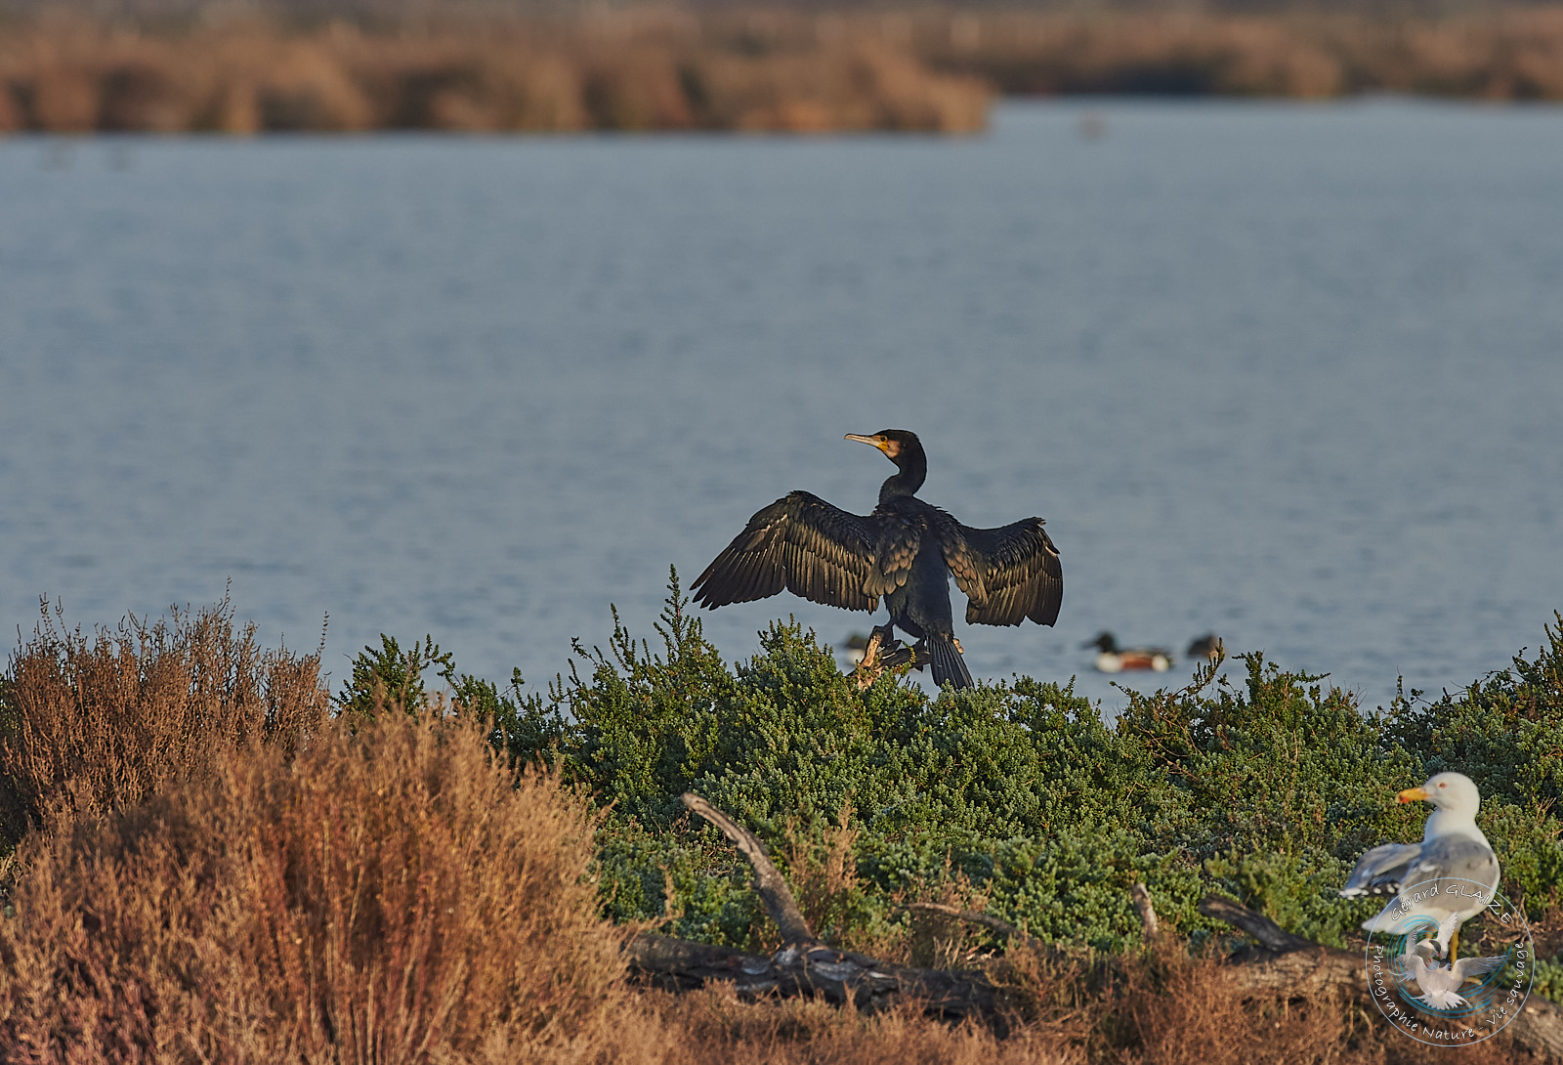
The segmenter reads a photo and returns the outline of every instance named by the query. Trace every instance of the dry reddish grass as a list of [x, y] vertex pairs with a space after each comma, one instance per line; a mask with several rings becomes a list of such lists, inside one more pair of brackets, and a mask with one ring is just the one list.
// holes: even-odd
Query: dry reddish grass
[[321, 679], [319, 657], [259, 649], [251, 626], [236, 630], [227, 601], [196, 613], [178, 613], [150, 625], [130, 618], [115, 631], [102, 630], [92, 635], [66, 628], [46, 609], [34, 637], [12, 657], [5, 688], [6, 713], [0, 723], [0, 779], [8, 786], [6, 818], [13, 840], [27, 823], [92, 819], [142, 800], [209, 764], [213, 756], [254, 737], [292, 749], [326, 721], [330, 697]]
[[611, 1061], [627, 1037], [615, 1023], [627, 1004], [617, 932], [598, 921], [594, 887], [584, 874], [591, 857], [591, 825], [581, 806], [547, 778], [512, 779], [476, 729], [390, 714], [359, 731], [328, 728], [294, 755], [253, 743], [231, 747], [208, 774], [174, 785], [143, 806], [25, 843], [11, 900], [16, 916], [0, 923], [0, 1041], [18, 1062], [199, 1060], [233, 1062]]
[[713, 990], [675, 998], [659, 994], [644, 998], [645, 1008], [680, 1050], [665, 1062], [695, 1065], [729, 1065], [733, 1062], [763, 1062], [769, 1065], [1001, 1065], [1080, 1065], [1088, 1060], [1082, 1047], [1057, 1040], [1054, 1032], [1025, 1028], [1002, 1040], [980, 1027], [948, 1024], [925, 1017], [909, 1006], [868, 1017], [815, 1002], [790, 1002], [756, 1005], [740, 1003], [724, 990]]

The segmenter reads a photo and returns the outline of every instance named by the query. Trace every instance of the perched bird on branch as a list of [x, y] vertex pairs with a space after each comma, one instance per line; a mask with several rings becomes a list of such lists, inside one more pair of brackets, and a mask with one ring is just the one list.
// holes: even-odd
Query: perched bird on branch
[[928, 471], [925, 452], [915, 433], [891, 428], [871, 435], [849, 434], [845, 438], [877, 447], [898, 469], [881, 485], [877, 507], [867, 516], [849, 513], [810, 493], [797, 490], [755, 513], [744, 529], [692, 583], [695, 601], [710, 608], [760, 599], [787, 590], [817, 603], [873, 613], [883, 596], [891, 618], [870, 637], [870, 651], [893, 647], [896, 627], [917, 640], [911, 654], [918, 667], [930, 664], [935, 683], [964, 687], [973, 684], [954, 635], [948, 583], [950, 575], [968, 599], [966, 622], [994, 625], [1020, 625], [1025, 619], [1051, 626], [1059, 615], [1063, 586], [1058, 551], [1037, 516], [992, 529], [969, 528], [943, 510], [915, 497]]

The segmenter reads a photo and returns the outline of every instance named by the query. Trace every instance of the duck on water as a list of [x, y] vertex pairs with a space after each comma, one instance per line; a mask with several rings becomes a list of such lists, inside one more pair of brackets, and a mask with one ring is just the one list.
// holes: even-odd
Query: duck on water
[[847, 512], [810, 493], [798, 490], [754, 513], [744, 529], [690, 585], [696, 602], [709, 608], [766, 598], [785, 589], [816, 603], [874, 613], [882, 596], [891, 617], [873, 633], [890, 648], [896, 627], [917, 640], [911, 655], [918, 668], [929, 664], [935, 684], [968, 687], [973, 683], [954, 633], [948, 583], [950, 575], [967, 598], [966, 622], [993, 625], [1019, 625], [1025, 620], [1053, 626], [1059, 613], [1063, 588], [1059, 554], [1038, 516], [988, 530], [965, 526], [946, 511], [915, 497], [927, 474], [926, 454], [916, 434], [891, 428], [871, 435], [847, 434], [845, 438], [878, 448], [898, 469], [880, 488], [877, 507], [867, 516]]
[[1150, 670], [1159, 672], [1169, 670], [1173, 658], [1169, 652], [1160, 648], [1120, 648], [1113, 633], [1104, 631], [1092, 640], [1084, 644], [1084, 648], [1096, 648], [1098, 652], [1094, 665], [1099, 672], [1116, 673], [1128, 670]]

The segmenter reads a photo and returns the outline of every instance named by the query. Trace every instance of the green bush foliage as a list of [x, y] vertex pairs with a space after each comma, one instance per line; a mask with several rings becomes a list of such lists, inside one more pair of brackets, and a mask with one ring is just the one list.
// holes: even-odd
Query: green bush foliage
[[467, 688], [472, 704], [505, 722], [494, 734], [515, 759], [547, 762], [591, 795], [605, 814], [598, 845], [604, 905], [618, 920], [662, 919], [675, 934], [753, 947], [772, 945], [741, 858], [679, 805], [682, 791], [699, 792], [758, 833], [795, 882], [810, 873], [796, 866], [850, 824], [850, 865], [827, 919], [837, 942], [867, 944], [909, 923], [906, 902], [956, 894], [1047, 940], [1105, 951], [1138, 946], [1142, 926], [1128, 895], [1134, 881], [1147, 883], [1162, 920], [1198, 940], [1222, 929], [1196, 913], [1198, 899], [1215, 890], [1259, 909], [1299, 934], [1338, 946], [1361, 941], [1357, 928], [1377, 904], [1336, 897], [1355, 858], [1378, 842], [1419, 838], [1426, 809], [1395, 804], [1395, 793], [1447, 768], [1475, 778], [1484, 796], [1480, 821], [1504, 864], [1503, 892], [1544, 920], [1560, 908], [1563, 860], [1556, 806], [1563, 780], [1563, 616], [1536, 657], [1434, 701], [1403, 695], [1384, 711], [1364, 712], [1351, 694], [1248, 653], [1240, 681], [1202, 668], [1187, 687], [1139, 695], [1111, 725], [1070, 687], [1029, 678], [933, 695], [888, 675], [859, 692], [811, 633], [778, 621], [762, 634], [759, 655], [729, 667], [686, 610], [674, 575], [655, 650], [615, 622], [608, 649], [578, 647], [573, 668], [541, 697]]

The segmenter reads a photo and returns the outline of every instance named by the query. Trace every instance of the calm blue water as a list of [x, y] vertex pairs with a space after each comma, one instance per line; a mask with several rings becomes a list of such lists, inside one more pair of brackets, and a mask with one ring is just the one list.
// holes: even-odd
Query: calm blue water
[[[1436, 692], [1504, 667], [1563, 607], [1563, 490], [1557, 458], [1563, 391], [1563, 112], [1378, 102], [1323, 106], [1128, 103], [1008, 105], [982, 139], [364, 139], [0, 141], [0, 631], [30, 633], [43, 594], [85, 626], [231, 596], [265, 641], [313, 650], [329, 612], [325, 660], [338, 688], [354, 653], [386, 631], [407, 641], [431, 632], [467, 671], [504, 681], [515, 665], [537, 686], [567, 664], [571, 637], [606, 644], [613, 602], [632, 631], [652, 637], [670, 562], [690, 580], [760, 506], [797, 487], [866, 513], [890, 464], [841, 434], [904, 426], [923, 435], [933, 466], [923, 495], [976, 525], [1042, 514], [1063, 552], [1067, 592], [1058, 628], [962, 631], [976, 675], [1069, 678], [1110, 709], [1123, 701], [1079, 646], [1101, 629], [1178, 648], [1205, 630], [1383, 703], [1397, 681]], [[748, 657], [768, 620], [793, 613], [834, 643], [869, 620], [786, 597], [707, 614], [707, 630], [732, 658]], [[1099, 140], [1079, 133], [1087, 106], [1106, 123]]]

